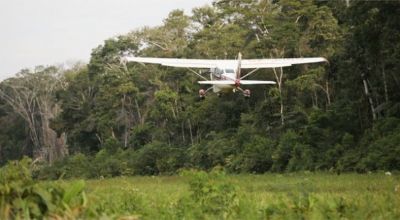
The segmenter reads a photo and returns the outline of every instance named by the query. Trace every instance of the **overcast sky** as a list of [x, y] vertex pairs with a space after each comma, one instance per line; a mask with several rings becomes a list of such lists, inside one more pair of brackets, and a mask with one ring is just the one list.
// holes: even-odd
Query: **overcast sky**
[[192, 8], [210, 4], [213, 0], [0, 0], [0, 81], [14, 74], [23, 68], [32, 68], [38, 65], [47, 65], [60, 64], [66, 62], [83, 61], [88, 62], [91, 51], [106, 39], [145, 26], [152, 26], [161, 25], [164, 18], [174, 9], [183, 9], [189, 14]]

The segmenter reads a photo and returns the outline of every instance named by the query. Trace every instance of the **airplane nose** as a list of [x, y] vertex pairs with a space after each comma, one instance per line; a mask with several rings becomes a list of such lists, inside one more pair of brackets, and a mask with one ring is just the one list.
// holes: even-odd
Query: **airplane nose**
[[240, 86], [240, 79], [236, 79], [235, 82], [235, 86], [238, 87]]

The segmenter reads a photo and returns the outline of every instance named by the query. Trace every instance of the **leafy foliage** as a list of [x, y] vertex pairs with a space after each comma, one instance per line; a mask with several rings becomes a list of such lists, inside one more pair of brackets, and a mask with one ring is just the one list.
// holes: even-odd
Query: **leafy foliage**
[[[270, 1], [235, 0], [231, 1], [215, 1], [210, 5], [194, 9], [191, 17], [178, 10], [172, 11], [158, 27], [144, 28], [105, 41], [93, 51], [88, 65], [78, 65], [65, 69], [54, 67], [39, 67], [34, 71], [22, 70], [19, 76], [0, 83], [0, 123], [10, 125], [0, 127], [0, 160], [2, 164], [25, 155], [48, 162], [35, 174], [38, 178], [51, 179], [80, 177], [93, 178], [133, 175], [172, 174], [183, 168], [198, 168], [208, 170], [220, 165], [230, 172], [247, 172], [256, 173], [310, 170], [353, 171], [399, 170], [399, 141], [397, 124], [400, 117], [399, 73], [400, 35], [399, 2], [393, 1], [374, 2], [350, 1], [348, 5], [340, 1], [292, 1], [288, 0]], [[199, 102], [195, 95], [199, 88], [196, 76], [183, 69], [123, 62], [118, 58], [127, 52], [136, 56], [234, 59], [239, 50], [247, 58], [267, 58], [323, 56], [330, 60], [328, 65], [301, 65], [281, 69], [261, 70], [250, 77], [281, 82], [275, 87], [252, 87], [252, 97], [248, 101], [238, 94], [227, 94], [220, 98], [210, 95], [206, 100]], [[29, 94], [35, 101], [46, 100], [47, 105], [32, 105], [32, 114], [15, 111], [12, 100], [22, 100], [18, 94]]]
[[216, 169], [208, 173], [201, 171], [184, 171], [183, 175], [190, 178], [189, 181], [189, 189], [191, 193], [190, 197], [182, 198], [178, 203], [179, 209], [178, 213], [183, 217], [188, 214], [193, 215], [192, 218], [227, 218], [231, 218], [235, 215], [239, 208], [239, 202], [238, 198], [237, 187], [228, 181], [225, 175], [225, 173], [217, 169]]
[[83, 181], [79, 181], [64, 187], [57, 184], [43, 183], [36, 183], [32, 178], [30, 169], [31, 163], [31, 159], [25, 158], [20, 161], [11, 161], [6, 165], [0, 169], [0, 211], [2, 219], [29, 219], [52, 218], [58, 218], [73, 219], [79, 216], [86, 203], [86, 197], [83, 191], [85, 185]]
[[96, 180], [89, 180], [86, 184], [82, 181], [70, 181], [38, 182], [32, 179], [30, 169], [36, 164], [31, 164], [30, 159], [26, 158], [20, 161], [12, 161], [0, 169], [0, 211], [2, 219], [97, 219], [101, 218], [110, 219], [213, 219], [254, 219], [311, 218], [322, 219], [329, 218], [338, 219], [342, 218], [355, 219], [374, 218], [397, 219], [400, 215], [398, 208], [399, 202], [399, 190], [400, 184], [397, 174], [387, 175], [382, 172], [373, 174], [345, 174], [341, 175], [325, 173], [300, 172], [287, 174], [241, 175], [228, 175], [224, 172], [222, 167], [216, 167], [210, 172], [191, 170], [183, 170], [180, 176], [146, 176], [109, 178]]

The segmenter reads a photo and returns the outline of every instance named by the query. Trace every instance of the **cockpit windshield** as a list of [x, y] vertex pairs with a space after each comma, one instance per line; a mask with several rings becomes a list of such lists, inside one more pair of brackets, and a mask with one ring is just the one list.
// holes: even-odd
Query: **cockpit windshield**
[[234, 73], [234, 70], [232, 69], [225, 69], [225, 72], [228, 73]]
[[219, 76], [222, 74], [223, 74], [223, 69], [217, 68], [216, 68], [213, 70], [214, 74], [214, 75]]

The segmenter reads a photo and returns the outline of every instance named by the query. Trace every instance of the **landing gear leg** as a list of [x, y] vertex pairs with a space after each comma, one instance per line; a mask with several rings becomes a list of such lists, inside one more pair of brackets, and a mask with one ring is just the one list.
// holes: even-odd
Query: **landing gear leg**
[[240, 91], [241, 91], [245, 98], [250, 98], [251, 94], [251, 91], [248, 89], [243, 90], [243, 89], [239, 87], [235, 88]]

